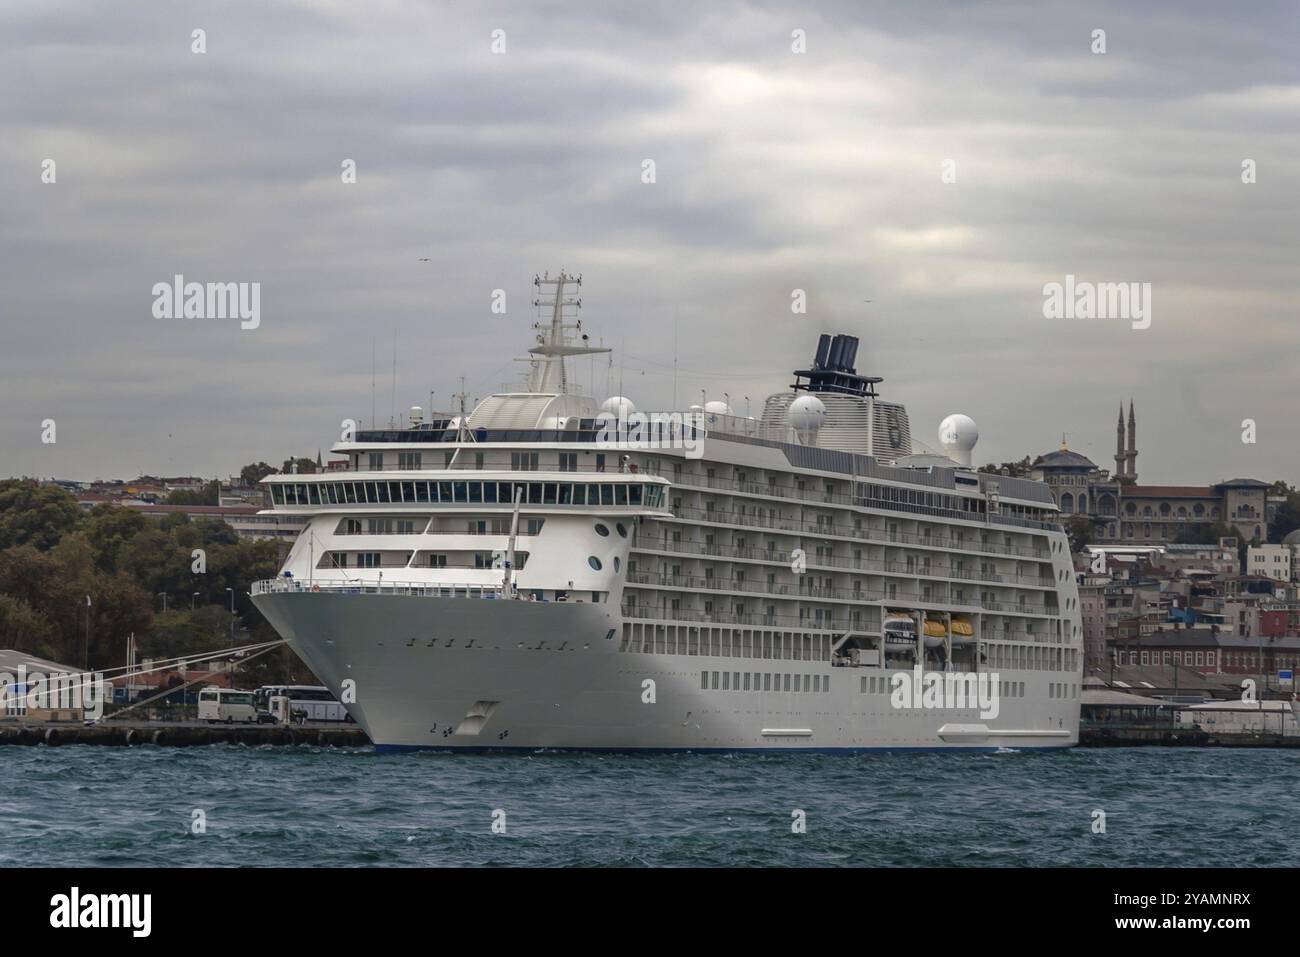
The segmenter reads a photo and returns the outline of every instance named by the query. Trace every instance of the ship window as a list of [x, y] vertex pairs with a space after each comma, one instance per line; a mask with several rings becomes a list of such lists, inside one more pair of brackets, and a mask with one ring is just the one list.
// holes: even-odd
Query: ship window
[[783, 690], [788, 692], [792, 689], [790, 687], [791, 677], [789, 674], [784, 674], [783, 679]]
[[701, 672], [701, 689], [708, 689], [708, 672]]
[[271, 492], [274, 504], [279, 505], [285, 504], [283, 491], [283, 487], [279, 485], [271, 485]]
[[629, 503], [633, 505], [638, 505], [642, 504], [642, 495], [643, 487], [640, 485], [633, 485], [628, 487]]
[[376, 483], [372, 483], [372, 487], [376, 490], [377, 496], [378, 503], [387, 503], [391, 501], [389, 497], [389, 486], [387, 482], [380, 482]]
[[573, 486], [567, 483], [563, 483], [558, 486], [558, 504], [565, 505], [572, 504], [573, 490]]
[[450, 503], [453, 501], [452, 496], [452, 482], [438, 482], [439, 494], [439, 499], [441, 503]]
[[603, 537], [608, 537], [609, 533], [609, 529], [603, 523], [596, 523], [594, 527], [597, 534]]
[[587, 504], [592, 506], [600, 504], [599, 495], [599, 485], [589, 484], [586, 486], [587, 492]]
[[528, 483], [527, 502], [531, 504], [541, 504], [542, 498], [542, 483]]
[[467, 502], [467, 482], [452, 482], [453, 498], [453, 502], [459, 504], [463, 504]]
[[573, 504], [578, 505], [586, 505], [586, 486], [581, 484], [573, 485]]
[[472, 504], [478, 504], [482, 503], [482, 483], [478, 482], [470, 482], [468, 485], [468, 501]]
[[616, 573], [620, 571], [621, 561], [619, 557], [615, 556], [613, 560], [614, 570]]
[[772, 682], [771, 681], [772, 676], [771, 673], [764, 673], [763, 678], [763, 691], [770, 691]]
[[614, 487], [615, 491], [615, 504], [624, 506], [628, 504], [627, 490], [627, 486], [623, 484], [619, 484]]
[[616, 523], [616, 529], [620, 537], [627, 538], [627, 529], [623, 523]]
[[588, 563], [591, 568], [596, 571], [600, 571], [602, 568], [602, 562], [595, 556], [589, 556]]
[[415, 483], [416, 501], [426, 504], [429, 500], [429, 482], [419, 482]]
[[482, 483], [483, 502], [491, 504], [498, 501], [497, 495], [498, 487], [497, 483], [493, 482]]
[[601, 505], [614, 505], [613, 485], [609, 484], [604, 484], [600, 486], [601, 492]]
[[555, 505], [557, 501], [557, 484], [552, 482], [544, 483], [543, 490], [543, 504]]
[[726, 672], [722, 672], [722, 690], [730, 690], [730, 673]]
[[401, 482], [402, 489], [403, 501], [408, 502], [415, 502], [415, 484], [412, 482]]

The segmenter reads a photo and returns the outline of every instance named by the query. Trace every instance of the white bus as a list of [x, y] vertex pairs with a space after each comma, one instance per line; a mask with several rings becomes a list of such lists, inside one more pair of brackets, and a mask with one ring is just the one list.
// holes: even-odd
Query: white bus
[[257, 714], [253, 692], [209, 686], [200, 691], [197, 716], [199, 720], [230, 723], [236, 722], [249, 723], [257, 722]]
[[324, 722], [349, 722], [353, 720], [344, 707], [325, 686], [294, 686], [272, 685], [259, 688], [254, 694], [256, 707], [271, 713], [282, 723], [290, 723], [296, 720]]

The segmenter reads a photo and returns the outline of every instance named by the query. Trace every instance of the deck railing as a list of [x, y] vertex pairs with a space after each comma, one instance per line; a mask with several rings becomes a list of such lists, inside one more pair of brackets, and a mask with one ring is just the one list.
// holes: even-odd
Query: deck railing
[[322, 592], [356, 594], [408, 595], [419, 597], [447, 597], [485, 599], [499, 599], [506, 597], [501, 586], [461, 583], [408, 582], [380, 580], [365, 580], [347, 581], [314, 579], [309, 581], [285, 578], [255, 581], [250, 592], [255, 596], [266, 594], [294, 592]]

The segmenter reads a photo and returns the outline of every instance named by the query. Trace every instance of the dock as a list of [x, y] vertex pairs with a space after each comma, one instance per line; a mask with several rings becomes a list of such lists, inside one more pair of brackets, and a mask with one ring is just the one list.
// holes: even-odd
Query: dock
[[1172, 747], [1278, 748], [1300, 748], [1300, 736], [1275, 733], [1238, 733], [1208, 732], [1198, 728], [1140, 725], [1111, 725], [1102, 727], [1080, 727], [1079, 746], [1096, 748], [1145, 746]]
[[113, 746], [143, 746], [194, 747], [220, 744], [333, 747], [365, 747], [372, 744], [365, 733], [354, 724], [308, 724], [300, 725], [214, 724], [192, 721], [106, 721], [82, 725], [74, 722], [0, 722], [0, 745], [55, 746], [83, 744]]

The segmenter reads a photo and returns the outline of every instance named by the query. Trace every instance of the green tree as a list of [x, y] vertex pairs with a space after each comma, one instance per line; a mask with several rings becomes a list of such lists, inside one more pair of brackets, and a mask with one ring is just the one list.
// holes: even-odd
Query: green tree
[[1269, 493], [1285, 495], [1287, 500], [1278, 507], [1269, 526], [1269, 541], [1276, 544], [1281, 542], [1286, 535], [1300, 527], [1300, 491], [1280, 481], [1275, 483]]
[[296, 457], [294, 458], [286, 459], [281, 470], [282, 474], [289, 474], [293, 472], [293, 467], [296, 462], [298, 474], [312, 474], [316, 472], [317, 468], [315, 463], [311, 458], [305, 457]]
[[1006, 475], [1010, 477], [1027, 477], [1032, 468], [1031, 458], [1027, 456], [1017, 462], [1005, 462], [1000, 465], [989, 463], [981, 467], [977, 470], [982, 473]]
[[166, 504], [173, 505], [204, 506], [214, 506], [219, 505], [220, 483], [217, 479], [205, 484], [201, 490], [176, 489], [169, 493], [166, 499]]
[[95, 506], [85, 518], [84, 529], [93, 549], [95, 565], [102, 571], [111, 572], [116, 570], [118, 555], [126, 544], [148, 526], [148, 519], [134, 509], [112, 504], [101, 504]]
[[0, 480], [0, 548], [29, 544], [43, 550], [51, 548], [66, 533], [74, 529], [80, 524], [82, 516], [75, 497], [59, 486], [40, 486], [33, 481], [21, 479]]
[[1066, 522], [1065, 527], [1068, 537], [1072, 554], [1078, 554], [1084, 551], [1090, 545], [1095, 533], [1095, 520], [1085, 515], [1074, 515]]
[[267, 475], [272, 474], [276, 471], [274, 467], [262, 461], [244, 466], [240, 472], [240, 478], [242, 483], [246, 485], [254, 485]]
[[54, 659], [59, 651], [56, 641], [56, 630], [43, 614], [21, 599], [0, 593], [0, 633], [3, 637], [4, 646], [39, 657]]

